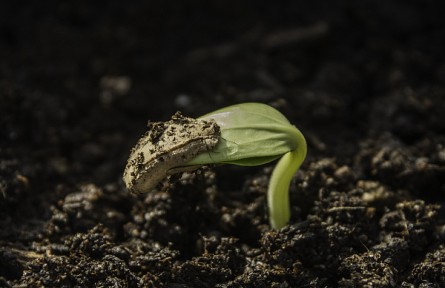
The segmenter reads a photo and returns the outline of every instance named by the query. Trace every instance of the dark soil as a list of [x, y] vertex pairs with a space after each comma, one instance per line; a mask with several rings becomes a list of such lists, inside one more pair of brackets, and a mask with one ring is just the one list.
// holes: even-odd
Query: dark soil
[[[2, 1], [0, 5], [0, 287], [416, 287], [445, 287], [445, 52], [445, 17], [438, 1], [203, 1], [191, 1], [89, 1]], [[278, 232], [268, 226], [265, 192], [273, 165], [249, 168], [229, 166], [206, 168], [173, 179], [159, 191], [137, 198], [126, 191], [121, 177], [131, 148], [145, 131], [147, 120], [167, 121], [178, 109], [191, 118], [231, 104], [251, 101], [267, 103], [282, 111], [308, 138], [308, 156], [291, 187], [292, 223]]]

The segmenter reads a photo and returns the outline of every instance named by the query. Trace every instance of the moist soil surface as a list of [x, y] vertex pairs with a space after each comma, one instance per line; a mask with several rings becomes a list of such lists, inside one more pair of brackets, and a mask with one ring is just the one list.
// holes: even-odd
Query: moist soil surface
[[[196, 1], [135, 1], [127, 4], [121, 1], [1, 1], [0, 9], [0, 287], [409, 287], [445, 287], [445, 61], [444, 57], [445, 19], [437, 1], [233, 1]], [[274, 163], [258, 167], [217, 166], [173, 177], [151, 193], [137, 197], [126, 190], [121, 177], [131, 148], [146, 130], [147, 121], [167, 121], [177, 110], [192, 118], [228, 105], [250, 101], [266, 103], [278, 109], [305, 134], [308, 144], [308, 156], [291, 184], [292, 218], [290, 224], [277, 232], [268, 226], [266, 202], [267, 185]]]

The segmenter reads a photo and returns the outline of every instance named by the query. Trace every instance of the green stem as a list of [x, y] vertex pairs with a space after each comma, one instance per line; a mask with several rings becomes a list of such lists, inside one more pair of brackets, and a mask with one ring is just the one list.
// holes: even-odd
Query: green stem
[[270, 225], [275, 229], [279, 229], [285, 226], [289, 221], [290, 217], [289, 188], [291, 181], [296, 172], [303, 162], [306, 156], [307, 151], [307, 147], [305, 139], [301, 132], [295, 128], [295, 135], [293, 132], [293, 135], [297, 144], [296, 149], [283, 155], [276, 165], [272, 173], [267, 194], [270, 221]]

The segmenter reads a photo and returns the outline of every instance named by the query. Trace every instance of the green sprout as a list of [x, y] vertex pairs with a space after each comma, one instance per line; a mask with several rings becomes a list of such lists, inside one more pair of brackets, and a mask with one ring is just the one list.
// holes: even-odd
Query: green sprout
[[304, 161], [307, 151], [307, 147], [305, 139], [301, 132], [286, 119], [280, 112], [268, 105], [259, 103], [245, 103], [222, 108], [198, 118], [204, 120], [214, 120], [220, 128], [221, 133], [219, 141], [215, 148], [205, 153], [201, 153], [183, 166], [191, 166], [223, 163], [244, 166], [255, 166], [268, 163], [281, 157], [273, 170], [270, 180], [267, 195], [270, 223], [274, 229], [280, 229], [288, 223], [290, 218], [289, 187], [293, 176]]
[[268, 189], [267, 199], [271, 226], [275, 229], [279, 229], [285, 226], [290, 218], [289, 188], [292, 178], [306, 157], [306, 142], [304, 137], [298, 129], [294, 126], [277, 110], [267, 105], [258, 103], [244, 103], [223, 108], [196, 119], [185, 117], [178, 113], [174, 115], [170, 121], [151, 123], [149, 131], [143, 135], [131, 152], [124, 174], [123, 179], [129, 191], [136, 193], [148, 192], [156, 187], [159, 182], [170, 175], [181, 172], [192, 170], [199, 166], [213, 164], [231, 164], [243, 166], [255, 166], [268, 163], [281, 157], [272, 173]]

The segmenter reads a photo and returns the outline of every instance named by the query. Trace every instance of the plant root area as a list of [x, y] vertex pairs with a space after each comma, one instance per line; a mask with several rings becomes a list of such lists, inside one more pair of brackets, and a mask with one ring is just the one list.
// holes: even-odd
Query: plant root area
[[[1, 1], [0, 14], [0, 287], [342, 287], [445, 287], [445, 46], [445, 19], [439, 1], [231, 1], [189, 1], [69, 1]], [[128, 193], [121, 178], [131, 148], [146, 131], [148, 121], [167, 121], [177, 110], [193, 118], [225, 106], [245, 102], [263, 102], [277, 108], [304, 133], [308, 143], [308, 156], [290, 186], [292, 220], [285, 228], [274, 232], [267, 223], [266, 190], [274, 162], [258, 167], [216, 166], [172, 176], [150, 193], [138, 196]]]

